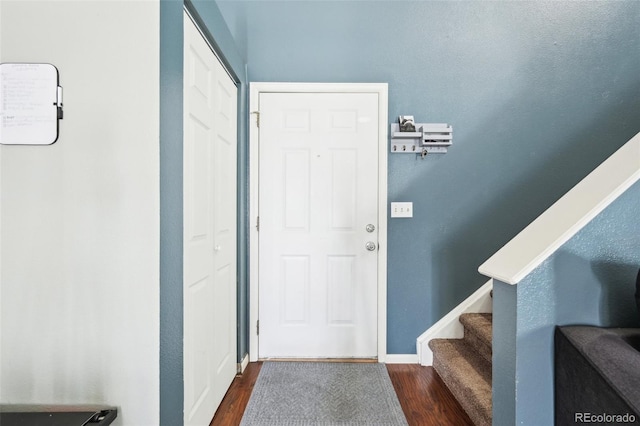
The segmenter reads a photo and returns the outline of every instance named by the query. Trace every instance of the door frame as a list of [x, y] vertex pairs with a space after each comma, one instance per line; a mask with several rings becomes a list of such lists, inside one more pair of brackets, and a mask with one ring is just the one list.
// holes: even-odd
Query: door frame
[[256, 225], [259, 214], [259, 97], [262, 93], [378, 93], [378, 234], [377, 303], [377, 360], [381, 363], [386, 362], [387, 332], [387, 200], [388, 186], [387, 182], [388, 144], [388, 83], [280, 83], [256, 82], [250, 84], [249, 115], [249, 184], [250, 188], [249, 211], [249, 333], [249, 360], [253, 362], [258, 361], [258, 349], [259, 341], [257, 331], [259, 315], [259, 233]]

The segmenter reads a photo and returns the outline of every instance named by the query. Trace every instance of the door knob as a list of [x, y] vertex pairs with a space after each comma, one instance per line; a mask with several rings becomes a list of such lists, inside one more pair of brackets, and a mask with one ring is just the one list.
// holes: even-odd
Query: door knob
[[367, 227], [365, 228], [368, 233], [371, 233], [375, 231], [375, 226], [373, 224], [369, 224], [365, 226]]
[[216, 252], [219, 252], [221, 250], [221, 246], [220, 245], [216, 245], [214, 248], [215, 253]]
[[374, 242], [370, 241], [365, 244], [365, 248], [369, 251], [374, 251], [376, 248], [376, 244]]

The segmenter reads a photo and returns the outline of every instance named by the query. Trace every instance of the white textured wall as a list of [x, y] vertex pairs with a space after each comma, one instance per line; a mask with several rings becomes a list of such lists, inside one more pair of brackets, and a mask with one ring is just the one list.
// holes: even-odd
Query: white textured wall
[[158, 1], [1, 1], [0, 58], [2, 62], [50, 62], [59, 69], [64, 93], [64, 114], [58, 141], [52, 146], [1, 146], [1, 191], [0, 384], [0, 403], [105, 403], [120, 407], [118, 425], [138, 426], [159, 424], [159, 13]]

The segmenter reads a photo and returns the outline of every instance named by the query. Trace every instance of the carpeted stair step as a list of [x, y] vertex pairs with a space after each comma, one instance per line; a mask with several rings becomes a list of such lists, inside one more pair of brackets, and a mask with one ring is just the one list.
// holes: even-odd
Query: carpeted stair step
[[491, 364], [482, 356], [464, 339], [433, 339], [428, 343], [433, 353], [433, 367], [440, 376], [462, 407], [467, 413], [476, 426], [490, 426], [492, 422], [492, 386], [491, 382], [492, 368]]
[[472, 346], [487, 362], [492, 363], [492, 313], [467, 313], [460, 316], [459, 320], [464, 327], [464, 337], [468, 344]]

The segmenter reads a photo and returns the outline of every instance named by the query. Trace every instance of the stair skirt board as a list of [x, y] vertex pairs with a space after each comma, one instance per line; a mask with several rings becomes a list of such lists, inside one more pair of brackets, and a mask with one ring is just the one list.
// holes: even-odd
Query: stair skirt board
[[490, 280], [481, 287], [421, 335], [417, 340], [417, 353], [419, 363], [424, 366], [429, 366], [433, 365], [433, 354], [431, 350], [428, 346], [428, 342], [433, 339], [440, 338], [462, 338], [464, 333], [464, 329], [458, 318], [464, 313], [488, 313], [492, 312], [492, 306], [491, 291], [493, 287], [493, 280]]

